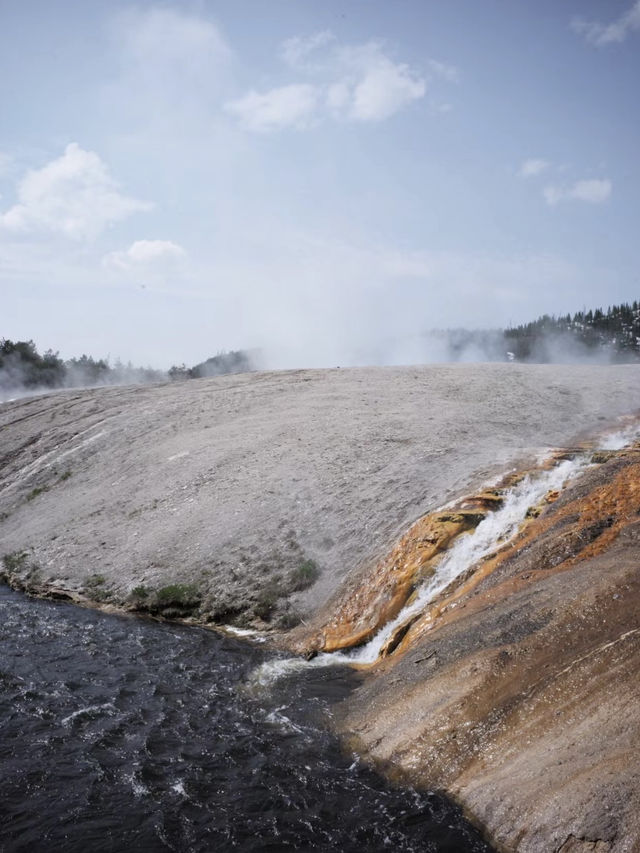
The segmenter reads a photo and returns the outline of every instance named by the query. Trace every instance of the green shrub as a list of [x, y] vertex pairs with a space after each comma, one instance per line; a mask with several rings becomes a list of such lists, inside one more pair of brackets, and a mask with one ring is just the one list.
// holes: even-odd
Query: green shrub
[[45, 485], [44, 486], [36, 487], [30, 492], [27, 495], [26, 500], [31, 501], [43, 493], [49, 491], [49, 486]]
[[200, 602], [201, 596], [196, 586], [192, 584], [180, 584], [178, 583], [165, 586], [157, 590], [156, 595], [157, 601], [163, 605], [173, 605], [192, 606]]
[[291, 591], [299, 591], [304, 590], [312, 586], [316, 581], [320, 574], [318, 567], [313, 560], [307, 559], [298, 568], [292, 571], [289, 579]]
[[143, 585], [140, 585], [133, 588], [130, 593], [130, 597], [138, 599], [145, 599], [149, 597], [151, 591]]
[[277, 621], [277, 627], [283, 630], [287, 630], [297, 626], [302, 620], [300, 614], [293, 610], [288, 610], [280, 615]]
[[25, 550], [24, 552], [15, 552], [3, 555], [3, 565], [7, 572], [11, 573], [18, 571], [24, 567], [28, 554]]
[[276, 583], [271, 583], [259, 591], [256, 602], [253, 607], [254, 614], [261, 619], [266, 622], [270, 621], [279, 599], [283, 593], [280, 588]]

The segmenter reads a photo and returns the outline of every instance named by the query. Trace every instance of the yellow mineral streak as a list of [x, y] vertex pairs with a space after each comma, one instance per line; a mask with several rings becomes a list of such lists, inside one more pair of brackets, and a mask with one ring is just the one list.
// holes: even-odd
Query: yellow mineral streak
[[[538, 566], [535, 575], [542, 571], [557, 573], [570, 569], [579, 562], [605, 552], [628, 524], [636, 520], [640, 509], [640, 457], [640, 447], [634, 447], [620, 451], [607, 451], [606, 460], [622, 455], [635, 459], [605, 484], [551, 512], [539, 518], [530, 518], [516, 539], [482, 562], [452, 591], [429, 607], [419, 618], [415, 619], [396, 645], [395, 654], [403, 654], [421, 637], [436, 626], [456, 619], [460, 602], [465, 601], [464, 607], [473, 607], [470, 595], [479, 584], [515, 554], [562, 524], [562, 539], [566, 544], [566, 559], [554, 560], [551, 566]], [[521, 578], [511, 579], [495, 587], [493, 593], [485, 597], [485, 602], [512, 593], [514, 589], [536, 579], [532, 573]], [[559, 495], [554, 492], [545, 496], [545, 502], [553, 502]]]
[[[460, 501], [451, 509], [426, 515], [415, 522], [387, 556], [380, 560], [358, 585], [342, 595], [318, 629], [305, 635], [296, 645], [297, 650], [307, 654], [322, 651], [330, 652], [353, 647], [365, 643], [384, 625], [395, 618], [410, 600], [415, 589], [434, 572], [440, 559], [456, 538], [474, 528], [488, 513], [502, 505], [504, 489], [517, 483], [530, 473], [530, 469], [511, 473], [493, 489], [488, 489]], [[423, 614], [400, 626], [382, 651], [381, 656], [404, 651], [426, 631], [430, 629], [473, 591], [481, 581], [503, 564], [511, 555], [547, 532], [552, 525], [565, 523], [567, 540], [574, 542], [575, 547], [567, 551], [567, 558], [554, 566], [558, 571], [573, 564], [571, 553], [579, 551], [580, 559], [595, 555], [606, 549], [627, 522], [640, 509], [640, 459], [605, 485], [582, 498], [570, 502], [554, 513], [543, 512], [544, 508], [558, 499], [559, 492], [549, 492], [538, 507], [532, 507], [518, 537], [495, 552], [458, 580], [456, 587], [435, 603]], [[556, 451], [540, 467], [547, 468], [560, 461], [588, 451], [587, 444], [578, 447]], [[605, 451], [594, 454], [594, 461], [603, 462], [620, 455], [640, 457], [640, 446], [619, 451]]]
[[409, 598], [416, 586], [433, 572], [439, 556], [457, 536], [477, 526], [484, 516], [484, 511], [478, 508], [470, 509], [455, 508], [451, 510], [427, 515], [415, 522], [387, 556], [380, 561], [356, 590], [341, 601], [332, 614], [330, 620], [312, 640], [310, 648], [314, 650], [334, 651], [352, 647], [366, 641], [384, 624], [397, 616]]

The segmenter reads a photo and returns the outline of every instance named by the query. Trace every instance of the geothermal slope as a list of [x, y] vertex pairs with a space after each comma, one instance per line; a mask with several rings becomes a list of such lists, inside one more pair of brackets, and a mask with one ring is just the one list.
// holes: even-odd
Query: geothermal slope
[[[366, 659], [361, 684], [336, 715], [342, 732], [393, 774], [453, 793], [501, 849], [528, 851], [628, 851], [640, 849], [638, 738], [638, 556], [640, 495], [637, 450], [587, 455], [589, 436], [624, 424], [616, 418], [640, 411], [640, 372], [637, 367], [455, 365], [261, 373], [144, 387], [61, 392], [0, 405], [0, 533], [6, 581], [35, 592], [176, 617], [275, 631], [280, 643], [310, 655], [362, 644], [390, 619], [400, 619], [385, 646]], [[401, 618], [420, 584], [436, 574], [449, 544], [480, 530], [483, 519], [507, 501], [507, 491], [556, 447], [580, 448], [586, 471], [567, 488], [533, 501], [528, 524], [511, 543], [487, 548], [478, 571], [470, 568], [423, 609]]]

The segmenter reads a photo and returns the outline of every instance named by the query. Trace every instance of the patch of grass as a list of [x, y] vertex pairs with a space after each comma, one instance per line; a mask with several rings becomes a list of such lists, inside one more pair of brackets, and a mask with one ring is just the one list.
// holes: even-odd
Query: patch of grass
[[144, 585], [137, 586], [130, 591], [129, 596], [133, 610], [157, 615], [170, 619], [180, 619], [190, 616], [202, 606], [202, 595], [196, 584], [188, 584], [174, 583], [155, 590]]
[[112, 596], [112, 592], [105, 587], [106, 579], [102, 574], [94, 574], [86, 577], [84, 584], [84, 592], [94, 600], [100, 602], [107, 600]]
[[177, 583], [162, 587], [143, 599], [137, 598], [137, 609], [160, 615], [166, 618], [184, 618], [191, 615], [200, 608], [202, 601], [202, 595], [197, 585]]
[[12, 573], [24, 568], [28, 556], [28, 552], [25, 551], [21, 552], [15, 552], [3, 555], [3, 565], [7, 572]]
[[50, 487], [46, 485], [33, 488], [27, 495], [26, 500], [31, 501], [37, 497], [41, 494], [48, 491]]
[[165, 586], [157, 590], [156, 597], [159, 603], [166, 605], [170, 604], [175, 605], [190, 605], [199, 604], [201, 599], [200, 593], [195, 585], [191, 584], [182, 584], [178, 583]]
[[150, 589], [143, 585], [140, 585], [133, 588], [130, 593], [130, 597], [135, 599], [142, 600], [147, 599], [151, 593]]
[[270, 621], [277, 606], [278, 601], [283, 594], [279, 586], [275, 583], [271, 583], [259, 591], [256, 602], [253, 607], [253, 611], [256, 616], [266, 622]]
[[288, 630], [300, 624], [302, 620], [300, 614], [293, 610], [289, 610], [281, 614], [277, 621], [277, 627], [283, 630]]
[[72, 476], [72, 472], [70, 470], [66, 470], [59, 478], [59, 482], [63, 482], [67, 480]]
[[29, 591], [38, 583], [41, 571], [39, 565], [33, 560], [29, 561], [29, 555], [28, 551], [5, 554], [2, 559], [3, 568], [0, 572], [0, 580], [8, 584], [14, 588], [24, 591]]
[[310, 587], [315, 583], [319, 576], [320, 572], [316, 564], [313, 560], [307, 559], [299, 566], [291, 572], [289, 579], [289, 584], [291, 591], [301, 591]]

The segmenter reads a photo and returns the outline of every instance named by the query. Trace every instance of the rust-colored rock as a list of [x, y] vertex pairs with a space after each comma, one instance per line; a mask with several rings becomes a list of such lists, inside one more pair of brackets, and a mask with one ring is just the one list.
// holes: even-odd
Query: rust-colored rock
[[363, 683], [342, 706], [339, 728], [348, 739], [398, 778], [448, 791], [483, 826], [498, 850], [525, 853], [592, 850], [624, 853], [640, 850], [640, 682], [640, 460], [636, 451], [618, 453], [591, 470], [528, 523], [516, 543], [494, 555], [413, 623], [393, 653], [366, 674]]
[[[413, 524], [388, 555], [376, 564], [369, 573], [359, 579], [358, 585], [341, 591], [340, 597], [327, 620], [310, 632], [306, 631], [295, 643], [296, 650], [306, 655], [322, 650], [328, 652], [349, 648], [366, 642], [378, 629], [398, 615], [418, 584], [433, 572], [440, 556], [459, 535], [474, 528], [484, 518], [486, 511], [475, 504], [475, 499], [468, 499], [464, 504], [424, 516]], [[498, 497], [491, 496], [491, 504], [494, 509], [499, 504]], [[481, 494], [478, 503], [484, 499]]]

